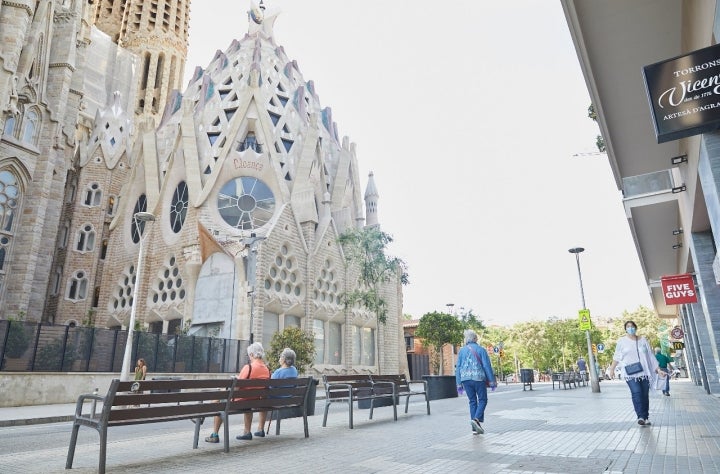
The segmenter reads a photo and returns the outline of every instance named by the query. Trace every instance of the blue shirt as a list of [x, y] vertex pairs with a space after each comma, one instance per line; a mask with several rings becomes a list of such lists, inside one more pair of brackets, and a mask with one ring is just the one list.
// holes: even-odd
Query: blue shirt
[[298, 372], [295, 366], [291, 366], [286, 368], [280, 367], [274, 371], [271, 377], [273, 379], [296, 378], [298, 377]]

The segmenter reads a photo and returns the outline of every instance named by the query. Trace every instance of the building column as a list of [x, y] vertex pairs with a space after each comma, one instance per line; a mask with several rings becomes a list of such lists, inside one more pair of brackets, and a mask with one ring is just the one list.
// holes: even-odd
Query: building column
[[720, 334], [720, 287], [716, 284], [713, 263], [715, 256], [715, 245], [711, 231], [706, 232], [693, 232], [691, 236], [691, 253], [696, 271], [696, 279], [700, 298], [698, 304], [693, 305], [694, 320], [698, 342], [699, 353], [702, 357], [701, 369], [704, 368], [707, 381], [706, 389], [711, 393], [720, 393], [720, 375], [718, 371], [718, 351], [716, 334]]

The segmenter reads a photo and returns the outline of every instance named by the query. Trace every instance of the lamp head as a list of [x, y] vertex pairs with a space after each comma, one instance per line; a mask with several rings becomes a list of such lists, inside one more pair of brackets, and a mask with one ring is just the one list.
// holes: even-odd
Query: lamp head
[[585, 249], [581, 247], [575, 247], [568, 250], [569, 252], [574, 254], [578, 254], [584, 251]]
[[147, 212], [138, 212], [134, 214], [134, 218], [138, 221], [149, 222], [154, 221], [156, 220], [155, 216], [151, 213]]

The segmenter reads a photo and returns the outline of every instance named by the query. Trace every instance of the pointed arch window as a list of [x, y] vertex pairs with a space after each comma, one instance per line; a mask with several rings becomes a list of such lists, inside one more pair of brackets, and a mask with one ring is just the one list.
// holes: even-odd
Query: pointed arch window
[[75, 272], [68, 282], [66, 295], [67, 299], [74, 301], [85, 300], [87, 296], [88, 279], [84, 271], [80, 270], [80, 271]]
[[102, 197], [102, 191], [98, 183], [90, 183], [85, 191], [85, 195], [83, 203], [86, 206], [95, 207], [100, 205]]
[[22, 134], [22, 141], [26, 143], [30, 143], [34, 144], [36, 140], [36, 134], [38, 126], [38, 112], [33, 108], [31, 108], [26, 111], [23, 121]]
[[131, 227], [131, 236], [133, 243], [139, 243], [141, 237], [144, 232], [146, 222], [141, 220], [134, 219], [133, 216], [139, 212], [147, 212], [147, 199], [145, 193], [139, 196], [137, 201], [134, 207], [133, 213], [130, 217]]
[[94, 250], [95, 238], [96, 232], [91, 224], [85, 224], [80, 230], [77, 235], [77, 241], [76, 250], [82, 252], [88, 252]]
[[18, 203], [20, 197], [20, 193], [17, 180], [14, 174], [9, 171], [0, 171], [0, 232], [11, 232], [13, 226], [15, 214], [17, 213]]
[[177, 186], [173, 196], [170, 208], [170, 226], [174, 233], [179, 233], [183, 226], [187, 214], [187, 210], [189, 201], [188, 196], [188, 189], [185, 181], [181, 181]]
[[14, 134], [16, 123], [16, 119], [14, 115], [9, 115], [6, 117], [5, 126], [4, 124], [3, 134], [7, 136], [14, 136]]

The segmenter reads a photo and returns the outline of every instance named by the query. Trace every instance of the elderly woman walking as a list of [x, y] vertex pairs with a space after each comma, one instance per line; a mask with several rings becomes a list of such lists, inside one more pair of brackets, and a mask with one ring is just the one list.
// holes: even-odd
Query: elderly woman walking
[[470, 423], [474, 434], [484, 434], [484, 429], [481, 424], [484, 420], [484, 415], [488, 400], [487, 387], [496, 388], [496, 381], [488, 354], [477, 342], [478, 337], [474, 330], [465, 330], [464, 335], [465, 346], [459, 350], [456, 368], [456, 382], [459, 393], [466, 392], [469, 401]]

